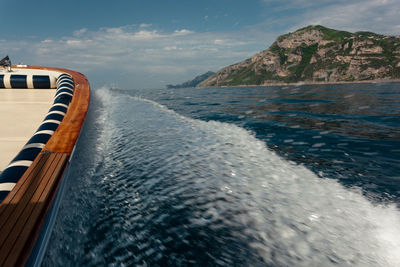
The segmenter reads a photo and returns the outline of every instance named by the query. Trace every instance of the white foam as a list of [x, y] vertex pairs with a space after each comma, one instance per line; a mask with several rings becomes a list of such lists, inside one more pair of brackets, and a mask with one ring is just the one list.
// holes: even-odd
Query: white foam
[[[227, 224], [245, 226], [245, 232], [240, 234], [250, 236], [252, 241], [250, 245], [268, 263], [280, 265], [326, 266], [335, 264], [339, 265], [366, 266], [400, 266], [400, 213], [394, 205], [376, 205], [368, 201], [357, 188], [347, 189], [333, 179], [322, 178], [303, 166], [292, 163], [277, 155], [251, 133], [235, 125], [213, 121], [205, 122], [184, 117], [156, 102], [132, 96], [131, 101], [139, 101], [142, 105], [146, 103], [157, 109], [163, 116], [168, 115], [170, 121], [188, 129], [186, 132], [192, 136], [181, 136], [192, 157], [205, 157], [196, 159], [208, 164], [209, 175], [217, 179], [220, 186], [219, 197], [235, 198], [234, 208], [245, 212], [238, 212]], [[224, 210], [232, 207], [212, 202], [207, 204], [207, 212], [192, 220], [203, 225], [223, 218]], [[105, 90], [96, 90], [97, 95], [101, 97], [104, 105], [113, 110], [117, 109], [110, 93]], [[105, 124], [113, 124], [108, 118], [100, 118]], [[322, 142], [313, 146], [320, 147]], [[125, 95], [118, 100], [128, 97]], [[177, 130], [176, 135], [182, 134]]]

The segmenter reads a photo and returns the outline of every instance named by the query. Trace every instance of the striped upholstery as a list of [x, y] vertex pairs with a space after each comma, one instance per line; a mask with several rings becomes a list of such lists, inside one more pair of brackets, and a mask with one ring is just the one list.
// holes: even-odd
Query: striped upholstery
[[21, 74], [15, 74], [8, 73], [4, 74], [0, 74], [0, 88], [5, 88], [10, 89], [15, 88], [22, 89], [26, 88], [33, 89], [43, 89], [56, 88], [56, 79], [54, 76], [48, 75]]
[[[71, 102], [74, 90], [74, 82], [71, 76], [67, 74], [61, 74], [56, 81], [57, 89], [53, 104], [40, 126], [23, 148], [0, 175], [0, 203], [1, 203], [32, 163], [55, 131], [67, 112], [70, 101]], [[13, 78], [11, 74], [9, 82], [13, 85], [22, 85], [26, 82], [26, 75], [17, 75], [20, 76], [25, 76]], [[50, 81], [42, 76], [37, 80], [33, 79], [33, 84], [37, 83], [42, 85]], [[1, 74], [0, 76], [0, 87], [2, 83]], [[32, 75], [36, 77], [40, 75]]]

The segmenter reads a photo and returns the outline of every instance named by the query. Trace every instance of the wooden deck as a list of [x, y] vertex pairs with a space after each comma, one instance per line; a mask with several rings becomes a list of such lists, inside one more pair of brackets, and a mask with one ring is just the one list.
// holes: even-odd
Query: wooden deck
[[90, 97], [90, 86], [85, 76], [80, 73], [66, 69], [35, 67], [28, 68], [54, 70], [70, 74], [73, 78], [75, 83], [74, 95], [66, 115], [54, 134], [30, 167], [25, 173], [14, 188], [8, 195], [0, 205], [0, 266], [24, 266], [29, 257], [32, 250], [39, 235], [47, 214], [57, 193], [58, 188], [61, 182], [63, 175], [85, 119], [89, 105]]

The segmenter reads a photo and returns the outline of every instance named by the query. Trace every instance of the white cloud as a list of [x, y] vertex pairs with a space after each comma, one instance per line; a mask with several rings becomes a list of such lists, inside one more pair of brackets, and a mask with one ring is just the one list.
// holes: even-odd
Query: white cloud
[[117, 35], [125, 33], [124, 32], [124, 28], [122, 27], [115, 27], [113, 28], [102, 28], [104, 29], [106, 33]]
[[165, 49], [163, 50], [169, 51], [174, 50], [178, 50], [177, 46], [167, 46], [163, 48]]
[[83, 28], [81, 29], [73, 32], [74, 37], [75, 36], [80, 36], [87, 32], [88, 29], [87, 28]]
[[[210, 70], [216, 71], [220, 68], [245, 59], [266, 48], [275, 40], [278, 35], [311, 24], [320, 24], [333, 28], [351, 31], [367, 30], [379, 33], [399, 35], [400, 23], [398, 16], [400, 12], [400, 5], [397, 0], [320, 0], [315, 6], [315, 1], [299, 0], [288, 1], [268, 0], [262, 0], [269, 13], [264, 22], [259, 24], [243, 28], [239, 31], [213, 32], [198, 32], [182, 28], [171, 31], [154, 30], [152, 24], [129, 25], [118, 27], [106, 27], [93, 31], [84, 28], [77, 30], [70, 35], [61, 38], [49, 37], [42, 40], [28, 39], [22, 41], [0, 40], [0, 54], [9, 54], [14, 62], [23, 62], [29, 64], [45, 65], [72, 68], [87, 74], [92, 83], [99, 86], [111, 79], [124, 87], [128, 87], [131, 83], [133, 87], [160, 87], [168, 83], [178, 83]], [[280, 15], [285, 13], [288, 9], [292, 9], [296, 16]]]
[[66, 44], [70, 46], [81, 46], [83, 42], [80, 40], [66, 40]]
[[54, 41], [50, 39], [46, 39], [40, 42], [44, 44], [53, 42]]
[[127, 33], [129, 34], [124, 33], [119, 36], [119, 37], [123, 37], [126, 36], [133, 40], [151, 40], [153, 39], [162, 37], [163, 36], [156, 31], [157, 30], [150, 31], [144, 30], [142, 30], [132, 34]]
[[[47, 38], [43, 40], [31, 40], [22, 42], [0, 41], [0, 51], [8, 51], [16, 62], [21, 61], [34, 65], [43, 65], [64, 67], [78, 70], [88, 75], [94, 84], [100, 86], [110, 79], [127, 88], [130, 83], [142, 87], [162, 87], [160, 80], [164, 80], [167, 83], [174, 83], [186, 80], [209, 70], [216, 70], [224, 66], [231, 64], [249, 57], [260, 50], [266, 48], [265, 39], [251, 32], [237, 32], [201, 33], [185, 29], [179, 29], [169, 32], [153, 30], [149, 27], [132, 26], [106, 27], [93, 31], [82, 29], [75, 31], [72, 35], [59, 38]], [[121, 73], [131, 73], [125, 76]]]
[[175, 30], [174, 33], [176, 35], [185, 35], [190, 34], [195, 32], [185, 29], [181, 29], [183, 30]]
[[152, 24], [150, 24], [142, 23], [141, 25], [140, 23], [140, 28], [147, 28], [152, 26]]
[[[262, 0], [267, 11], [270, 16], [266, 18], [265, 22], [259, 25], [270, 29], [279, 28], [281, 33], [289, 31], [293, 31], [303, 26], [319, 24], [332, 28], [350, 31], [371, 31], [383, 34], [399, 35], [398, 25], [400, 24], [399, 16], [400, 12], [400, 2], [397, 0], [323, 0], [316, 1], [308, 0], [293, 0], [289, 1], [271, 0]], [[295, 13], [295, 16], [289, 16], [284, 13], [289, 12]], [[279, 15], [274, 14], [279, 13]]]
[[303, 24], [322, 24], [333, 28], [344, 29], [350, 31], [355, 31], [366, 30], [384, 34], [399, 34], [398, 29], [395, 27], [398, 25], [400, 16], [400, 2], [397, 0], [365, 0], [363, 1], [350, 1], [336, 5], [332, 5], [316, 10], [311, 10], [306, 13], [304, 17], [309, 17], [304, 19]]

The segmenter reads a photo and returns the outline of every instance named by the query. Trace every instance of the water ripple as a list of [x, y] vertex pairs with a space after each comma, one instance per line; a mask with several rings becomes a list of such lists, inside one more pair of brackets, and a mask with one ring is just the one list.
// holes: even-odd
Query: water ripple
[[254, 266], [308, 266], [312, 265], [323, 266], [335, 265], [346, 266], [394, 266], [400, 263], [400, 244], [398, 239], [400, 218], [398, 210], [393, 206], [374, 206], [356, 190], [345, 189], [334, 180], [322, 179], [306, 168], [279, 157], [251, 133], [235, 125], [212, 121], [206, 122], [183, 117], [154, 102], [137, 98], [128, 98], [105, 91], [98, 91], [94, 99], [97, 110], [89, 114], [89, 125], [97, 121], [98, 127], [87, 126], [78, 146], [70, 171], [68, 187], [43, 266], [97, 266], [101, 265], [122, 266], [130, 265], [173, 266], [187, 265]]

